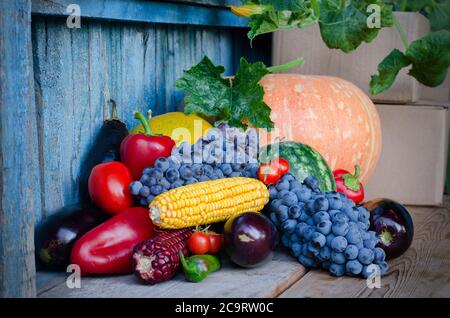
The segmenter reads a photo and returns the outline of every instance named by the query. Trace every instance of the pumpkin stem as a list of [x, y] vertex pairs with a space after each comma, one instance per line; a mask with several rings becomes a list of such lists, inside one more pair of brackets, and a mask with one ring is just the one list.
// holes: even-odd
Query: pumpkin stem
[[300, 58], [296, 58], [296, 59], [281, 65], [269, 67], [267, 69], [270, 73], [274, 72], [278, 72], [287, 70], [300, 66], [304, 64], [304, 60]]

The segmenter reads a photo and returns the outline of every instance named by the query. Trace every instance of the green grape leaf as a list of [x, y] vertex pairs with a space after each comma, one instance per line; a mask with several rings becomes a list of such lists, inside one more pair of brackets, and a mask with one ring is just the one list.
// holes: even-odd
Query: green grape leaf
[[375, 95], [384, 91], [390, 87], [394, 81], [398, 73], [403, 67], [412, 66], [408, 74], [414, 77], [421, 83], [428, 86], [433, 87], [437, 86], [443, 83], [446, 77], [448, 69], [450, 66], [450, 31], [441, 30], [432, 33], [422, 38], [411, 43], [404, 54], [395, 48], [378, 66], [379, 75], [373, 75], [371, 79], [370, 86], [371, 94]]
[[258, 84], [263, 76], [269, 72], [265, 65], [261, 62], [249, 63], [243, 58], [241, 58], [239, 67], [234, 78], [225, 79], [221, 75], [224, 71], [223, 66], [215, 66], [208, 57], [204, 57], [199, 63], [188, 70], [184, 71], [183, 75], [175, 82], [175, 86], [188, 94], [185, 98], [185, 113], [189, 114], [193, 113], [205, 117], [213, 117], [216, 122], [226, 122], [231, 126], [246, 129], [248, 121], [253, 127], [271, 129], [274, 125], [270, 118], [270, 109], [263, 100], [264, 94], [263, 87]]
[[442, 30], [440, 31], [433, 32], [418, 40], [412, 42], [406, 50], [405, 55], [412, 63], [412, 67], [408, 74], [414, 77], [423, 84], [432, 87], [438, 86], [443, 83], [446, 77], [448, 68], [450, 65], [450, 32], [448, 31]]
[[330, 48], [335, 48], [340, 49], [346, 53], [354, 50], [363, 42], [371, 42], [378, 34], [380, 28], [374, 27], [372, 28], [368, 26], [368, 18], [371, 17], [372, 12], [367, 10], [369, 5], [373, 5], [378, 6], [379, 10], [380, 23], [380, 27], [389, 27], [393, 25], [392, 6], [384, 4], [381, 0], [342, 1], [336, 0], [322, 0], [320, 3], [319, 25], [322, 38], [326, 45]]
[[450, 29], [450, 0], [384, 0], [385, 3], [393, 5], [394, 11], [415, 12], [419, 12], [428, 18], [432, 31], [445, 30]]
[[378, 75], [372, 75], [370, 83], [370, 91], [372, 95], [378, 94], [388, 89], [393, 83], [398, 73], [402, 68], [406, 67], [412, 63], [406, 58], [402, 52], [395, 48], [388, 56], [384, 58], [382, 62], [378, 66]]
[[312, 11], [306, 14], [305, 16], [305, 12], [277, 11], [272, 10], [266, 12], [262, 14], [251, 16], [249, 23], [250, 30], [248, 33], [248, 38], [253, 39], [257, 36], [263, 34], [273, 32], [279, 30], [285, 30], [294, 28], [298, 27], [300, 28], [312, 24], [316, 22], [316, 18], [312, 15]]

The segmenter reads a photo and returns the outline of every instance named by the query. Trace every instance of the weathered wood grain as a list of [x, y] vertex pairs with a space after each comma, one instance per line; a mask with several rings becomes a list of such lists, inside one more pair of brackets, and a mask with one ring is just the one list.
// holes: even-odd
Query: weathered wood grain
[[34, 249], [34, 216], [41, 209], [38, 144], [33, 85], [31, 46], [31, 0], [19, 0], [17, 1], [0, 1], [0, 159], [0, 297], [32, 297], [36, 295], [35, 278]]
[[450, 297], [450, 218], [449, 201], [447, 197], [445, 207], [437, 208], [409, 208], [416, 226], [414, 240], [407, 252], [400, 257], [389, 262], [389, 273], [381, 278], [381, 288], [369, 289], [364, 279], [345, 277], [337, 278], [331, 277], [328, 273], [319, 271], [310, 271], [290, 288], [283, 293], [280, 297]]
[[[85, 298], [100, 297], [140, 297], [149, 298], [158, 297], [162, 298], [169, 297], [181, 298], [186, 297], [198, 298], [211, 297], [225, 298], [230, 297], [244, 298], [263, 297], [275, 297], [296, 280], [305, 274], [305, 268], [295, 261], [285, 253], [278, 252], [272, 261], [260, 267], [252, 269], [239, 268], [230, 264], [227, 258], [222, 261], [223, 268], [198, 284], [186, 282], [182, 274], [178, 274], [175, 279], [152, 286], [142, 284], [132, 275], [90, 278], [82, 278], [80, 289], [68, 289], [65, 282], [51, 288], [48, 282], [38, 294], [39, 297], [81, 297]], [[45, 272], [38, 275], [46, 275]]]
[[[124, 21], [154, 23], [177, 24], [204, 25], [226, 27], [247, 27], [247, 19], [234, 15], [229, 8], [221, 6], [200, 6], [191, 2], [178, 2], [127, 0], [98, 0], [94, 1], [86, 0], [78, 0], [76, 3], [80, 8], [82, 18], [89, 18]], [[70, 0], [32, 0], [32, 11], [34, 15], [55, 16], [68, 16], [67, 7], [74, 2]], [[202, 4], [209, 4], [205, 2]]]

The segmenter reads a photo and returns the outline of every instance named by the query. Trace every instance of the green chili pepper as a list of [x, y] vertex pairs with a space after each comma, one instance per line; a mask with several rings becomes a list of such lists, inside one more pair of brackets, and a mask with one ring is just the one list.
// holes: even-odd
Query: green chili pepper
[[181, 250], [179, 250], [180, 259], [183, 270], [185, 274], [186, 280], [193, 282], [199, 282], [206, 278], [210, 273], [217, 271], [220, 267], [220, 263], [219, 259], [215, 256], [211, 255], [195, 255], [185, 258]]

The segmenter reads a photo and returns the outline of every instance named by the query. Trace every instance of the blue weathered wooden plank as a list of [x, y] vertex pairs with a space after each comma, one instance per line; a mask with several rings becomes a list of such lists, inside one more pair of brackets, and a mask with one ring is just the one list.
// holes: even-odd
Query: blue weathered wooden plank
[[40, 114], [41, 151], [43, 171], [42, 179], [43, 201], [43, 214], [50, 213], [64, 205], [76, 202], [78, 197], [74, 197], [76, 184], [73, 178], [70, 163], [72, 158], [74, 138], [72, 125], [73, 117], [74, 85], [73, 71], [72, 38], [70, 29], [59, 27], [60, 23], [56, 21], [48, 21], [46, 24], [45, 33], [38, 35], [40, 43], [37, 50], [36, 65], [40, 72], [36, 72], [38, 90], [43, 98], [37, 100], [37, 104]]
[[39, 213], [41, 206], [39, 168], [38, 141], [33, 86], [31, 44], [31, 5], [30, 0], [19, 0], [15, 1], [0, 1], [0, 138], [0, 297], [32, 297], [36, 295], [34, 252], [34, 215]]
[[[185, 24], [230, 27], [247, 27], [247, 19], [242, 18], [235, 15], [227, 8], [208, 6], [193, 5], [189, 3], [178, 3], [158, 1], [122, 0], [98, 0], [94, 1], [86, 0], [79, 0], [75, 3], [80, 6], [81, 17], [89, 18], [141, 22], [156, 23]], [[74, 2], [71, 0], [33, 0], [32, 12], [37, 15], [64, 16], [69, 15], [66, 11], [68, 6]]]
[[89, 81], [90, 75], [89, 71], [90, 51], [89, 43], [90, 27], [89, 32], [85, 32], [79, 29], [72, 29], [71, 34], [72, 69], [71, 72], [72, 98], [72, 109], [73, 113], [72, 120], [72, 135], [74, 139], [72, 145], [70, 161], [71, 177], [72, 182], [70, 183], [71, 189], [71, 198], [64, 201], [73, 202], [78, 201], [78, 177], [80, 173], [80, 167], [84, 158], [84, 152], [92, 143], [91, 124], [91, 118], [90, 109], [83, 105], [90, 105], [90, 98]]

